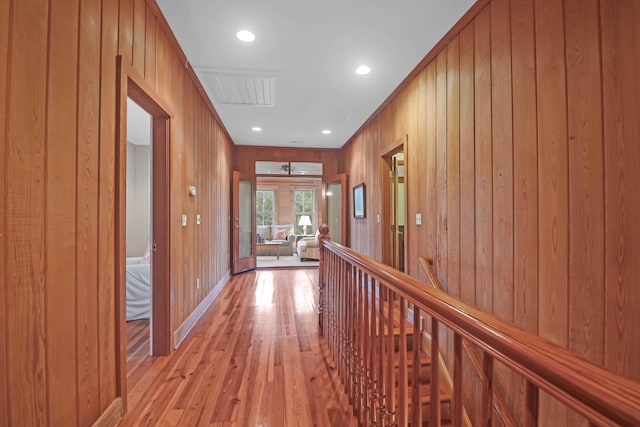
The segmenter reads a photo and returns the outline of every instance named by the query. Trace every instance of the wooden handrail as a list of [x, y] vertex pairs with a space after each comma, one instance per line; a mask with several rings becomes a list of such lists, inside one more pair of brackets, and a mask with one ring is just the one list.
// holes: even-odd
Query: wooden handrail
[[[494, 405], [494, 409], [501, 421], [501, 425], [509, 426], [516, 425], [506, 405], [500, 395], [494, 387], [492, 393]], [[482, 362], [475, 349], [469, 341], [463, 339], [462, 346], [469, 358], [474, 370], [482, 382], [486, 381], [482, 367]], [[419, 261], [433, 288], [446, 292], [433, 269], [433, 259], [429, 257], [419, 257]]]
[[[424, 311], [432, 317], [434, 325], [442, 324], [483, 350], [486, 356], [499, 361], [521, 375], [531, 384], [545, 391], [594, 422], [607, 425], [613, 422], [623, 425], [640, 425], [640, 384], [586, 361], [568, 350], [479, 310], [460, 301], [441, 290], [429, 288], [416, 279], [334, 242], [322, 240], [321, 251], [327, 251], [353, 269], [382, 284], [400, 297]], [[321, 289], [333, 274], [326, 262], [321, 267]], [[341, 266], [342, 275], [349, 279], [345, 266]]]

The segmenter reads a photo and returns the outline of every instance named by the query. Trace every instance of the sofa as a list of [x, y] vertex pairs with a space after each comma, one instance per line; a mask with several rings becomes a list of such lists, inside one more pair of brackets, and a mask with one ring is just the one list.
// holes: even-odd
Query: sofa
[[[294, 224], [283, 224], [281, 225], [273, 225], [257, 226], [256, 235], [258, 242], [265, 241], [278, 242], [280, 245], [280, 255], [289, 256], [294, 254], [295, 243], [296, 237], [294, 233]], [[265, 255], [275, 255], [275, 250], [264, 249], [260, 249], [256, 252], [258, 256]]]
[[299, 257], [300, 261], [309, 260], [319, 260], [320, 254], [320, 250], [319, 246], [318, 237], [306, 237], [302, 239], [297, 242], [297, 253]]

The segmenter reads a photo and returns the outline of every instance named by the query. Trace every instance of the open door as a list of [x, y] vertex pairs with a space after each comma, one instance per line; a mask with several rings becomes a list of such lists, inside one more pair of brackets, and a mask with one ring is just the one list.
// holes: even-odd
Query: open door
[[324, 208], [325, 222], [329, 227], [329, 233], [331, 240], [340, 244], [347, 246], [348, 244], [347, 234], [348, 212], [348, 203], [347, 178], [346, 174], [340, 174], [327, 178], [324, 183]]
[[383, 191], [382, 198], [382, 225], [383, 235], [382, 262], [400, 271], [405, 271], [406, 236], [405, 231], [405, 216], [407, 203], [406, 194], [405, 169], [406, 161], [404, 149], [406, 138], [395, 142], [381, 158], [381, 182]]
[[232, 273], [235, 274], [256, 268], [256, 240], [255, 235], [256, 231], [255, 218], [255, 178], [244, 175], [237, 171], [233, 171], [233, 190], [232, 194], [233, 204], [232, 229], [233, 253]]

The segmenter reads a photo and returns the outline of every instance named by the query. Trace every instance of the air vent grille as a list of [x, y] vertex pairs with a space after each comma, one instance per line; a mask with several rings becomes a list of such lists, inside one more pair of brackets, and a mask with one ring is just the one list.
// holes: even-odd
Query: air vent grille
[[211, 95], [217, 103], [228, 104], [271, 107], [275, 106], [275, 90], [276, 76], [272, 73], [241, 72], [237, 71], [201, 70], [199, 70]]

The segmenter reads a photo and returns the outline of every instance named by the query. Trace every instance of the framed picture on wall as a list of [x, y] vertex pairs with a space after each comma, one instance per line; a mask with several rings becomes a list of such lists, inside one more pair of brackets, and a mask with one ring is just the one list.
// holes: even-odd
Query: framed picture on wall
[[365, 218], [365, 200], [366, 202], [365, 193], [365, 185], [366, 184], [362, 183], [353, 187], [353, 200], [354, 218]]

